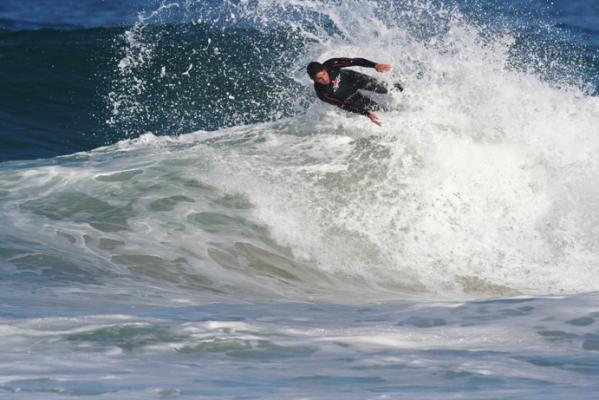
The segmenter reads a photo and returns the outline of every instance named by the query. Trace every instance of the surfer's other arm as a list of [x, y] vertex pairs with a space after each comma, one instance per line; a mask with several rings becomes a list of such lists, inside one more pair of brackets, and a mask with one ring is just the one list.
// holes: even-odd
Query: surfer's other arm
[[379, 105], [369, 98], [358, 93], [354, 94], [351, 98], [341, 99], [329, 95], [324, 91], [317, 90], [318, 97], [323, 101], [350, 112], [368, 116], [371, 120], [371, 121], [380, 126], [381, 122], [372, 110], [375, 109], [379, 109]]

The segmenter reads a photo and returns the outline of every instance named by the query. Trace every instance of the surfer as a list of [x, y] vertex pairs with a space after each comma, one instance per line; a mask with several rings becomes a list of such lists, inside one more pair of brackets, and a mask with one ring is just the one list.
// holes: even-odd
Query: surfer
[[[348, 111], [368, 116], [372, 122], [380, 126], [382, 123], [374, 112], [383, 109], [380, 105], [368, 97], [358, 92], [359, 89], [381, 93], [388, 93], [387, 87], [370, 76], [351, 70], [342, 70], [342, 68], [354, 66], [373, 68], [380, 73], [391, 71], [391, 64], [380, 64], [361, 58], [332, 58], [323, 63], [315, 62], [310, 62], [307, 67], [307, 73], [314, 82], [315, 91], [320, 99]], [[402, 86], [395, 82], [394, 87], [402, 91]]]

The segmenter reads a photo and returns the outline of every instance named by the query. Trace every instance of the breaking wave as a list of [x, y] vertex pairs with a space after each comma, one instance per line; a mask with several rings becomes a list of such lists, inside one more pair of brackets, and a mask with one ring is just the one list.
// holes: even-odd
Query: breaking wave
[[[61, 282], [147, 282], [210, 293], [309, 299], [313, 298], [398, 297], [409, 295], [470, 295], [575, 293], [599, 290], [597, 266], [599, 259], [599, 190], [594, 183], [599, 179], [599, 101], [579, 70], [558, 57], [547, 59], [527, 52], [521, 35], [495, 27], [483, 26], [458, 9], [427, 2], [305, 1], [234, 1], [202, 7], [202, 2], [165, 3], [153, 13], [147, 14], [116, 43], [122, 50], [106, 100], [111, 111], [109, 122], [122, 131], [147, 134], [89, 152], [42, 161], [5, 163], [0, 166], [0, 258], [11, 267], [2, 274]], [[402, 80], [407, 90], [378, 100], [388, 102], [393, 111], [382, 113], [382, 129], [360, 116], [347, 115], [314, 100], [303, 66], [311, 60], [340, 56], [359, 56], [395, 65], [392, 74], [378, 76], [385, 81]], [[203, 130], [177, 136], [156, 136], [195, 127]]]

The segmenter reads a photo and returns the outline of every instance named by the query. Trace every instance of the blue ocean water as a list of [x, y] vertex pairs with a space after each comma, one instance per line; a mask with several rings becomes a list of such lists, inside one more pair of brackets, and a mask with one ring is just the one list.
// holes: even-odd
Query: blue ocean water
[[[154, 87], [143, 92], [143, 99], [136, 99], [131, 92], [125, 96], [133, 103], [127, 112], [140, 114], [121, 116], [115, 124], [108, 123], [113, 117], [115, 102], [108, 97], [111, 93], [127, 90], [128, 83], [119, 81], [118, 63], [128, 45], [122, 42], [124, 31], [145, 15], [160, 8], [160, 1], [142, 0], [125, 2], [92, 0], [78, 1], [19, 1], [5, 0], [0, 7], [1, 83], [0, 160], [44, 158], [91, 149], [150, 131], [161, 134], [179, 134], [201, 129], [211, 130], [240, 123], [261, 121], [284, 115], [293, 115], [305, 108], [305, 104], [298, 106], [289, 98], [279, 95], [279, 85], [271, 85], [259, 74], [276, 73], [274, 78], [294, 87], [289, 96], [311, 102], [303, 87], [291, 79], [300, 67], [297, 63], [304, 46], [302, 37], [288, 37], [287, 31], [259, 30], [237, 32], [240, 21], [216, 22], [218, 17], [204, 18], [210, 12], [215, 15], [224, 10], [217, 2], [188, 2], [159, 13], [149, 24], [189, 23], [205, 19], [203, 24], [162, 26], [154, 32], [158, 55], [153, 61], [168, 60], [182, 73], [194, 62], [204, 64], [208, 70], [188, 77], [188, 83], [174, 77], [170, 82], [150, 78], [160, 77], [160, 70], [136, 71]], [[454, 3], [438, 1], [438, 8], [459, 7], [462, 14], [479, 24], [491, 25], [497, 30], [511, 30], [518, 41], [514, 47], [521, 57], [544, 57], [544, 63], [557, 63], [575, 69], [577, 78], [585, 81], [596, 92], [599, 85], [597, 54], [599, 35], [597, 31], [597, 5], [587, 1], [550, 2], [526, 0], [501, 3], [471, 0]], [[245, 80], [243, 87], [225, 78], [223, 91], [237, 92], [236, 102], [227, 103], [228, 95], [222, 97], [220, 89], [208, 90], [224, 81], [217, 70], [223, 62]], [[196, 49], [208, 40], [223, 40], [223, 54], [206, 56]], [[237, 65], [239, 52], [245, 52], [252, 65]], [[410, 9], [401, 2], [391, 3], [398, 14]], [[257, 16], [245, 19], [246, 25], [258, 27]], [[544, 64], [538, 73], [546, 73], [552, 69]], [[201, 112], [200, 107], [209, 108], [211, 115]], [[256, 100], [265, 107], [255, 107], [251, 102]], [[557, 70], [558, 78], [563, 78], [565, 71]], [[525, 60], [529, 67], [537, 61]], [[231, 37], [220, 37], [221, 30]]]
[[[594, 1], [366, 0], [333, 1], [253, 0], [220, 1], [4, 0], [0, 4], [0, 399], [159, 399], [163, 398], [216, 399], [595, 399], [599, 390], [599, 189], [599, 3]], [[393, 111], [381, 112], [382, 128], [318, 102], [303, 69], [308, 62], [338, 56], [359, 56], [394, 65], [392, 73], [377, 76], [385, 82], [403, 81], [406, 91], [377, 97]]]

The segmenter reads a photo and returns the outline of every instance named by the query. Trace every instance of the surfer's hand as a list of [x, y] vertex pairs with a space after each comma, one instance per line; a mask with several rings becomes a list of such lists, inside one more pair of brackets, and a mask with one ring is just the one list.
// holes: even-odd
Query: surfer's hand
[[382, 126], [382, 123], [376, 115], [375, 113], [371, 112], [368, 115], [368, 116], [372, 122], [379, 126]]
[[376, 64], [374, 67], [377, 72], [382, 73], [390, 71], [392, 67], [390, 64]]

